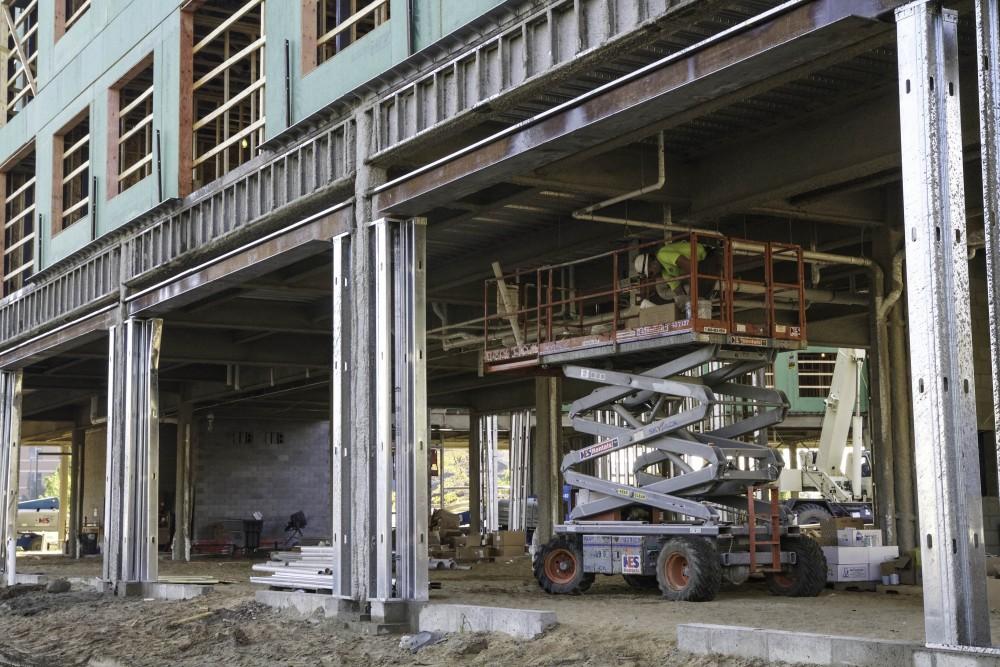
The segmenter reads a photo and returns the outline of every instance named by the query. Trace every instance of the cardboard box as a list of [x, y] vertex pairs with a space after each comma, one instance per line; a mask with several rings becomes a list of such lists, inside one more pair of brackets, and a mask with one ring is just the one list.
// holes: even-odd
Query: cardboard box
[[862, 519], [845, 517], [823, 520], [820, 525], [821, 533], [820, 546], [838, 546], [838, 540], [837, 531], [847, 528], [864, 529], [864, 523]]
[[675, 305], [671, 303], [662, 305], [640, 308], [639, 315], [639, 326], [646, 326], [656, 324], [673, 322], [677, 320]]
[[828, 581], [834, 582], [857, 581], [877, 581], [881, 579], [882, 573], [882, 564], [898, 557], [898, 547], [860, 547], [824, 546], [822, 549], [827, 560], [828, 572]]
[[844, 565], [851, 564], [857, 565], [862, 564], [867, 566], [870, 561], [868, 550], [866, 547], [855, 547], [823, 546], [822, 550], [826, 559], [828, 564], [840, 564]]
[[502, 550], [508, 547], [518, 547], [523, 548], [526, 544], [526, 535], [524, 531], [499, 531], [494, 538], [493, 545]]
[[462, 562], [473, 562], [487, 559], [493, 557], [489, 547], [477, 546], [467, 546], [455, 549], [455, 560]]
[[843, 528], [837, 531], [837, 546], [857, 546], [882, 547], [882, 534], [880, 530], [872, 529]]
[[510, 546], [506, 546], [501, 548], [496, 546], [492, 547], [492, 553], [494, 557], [508, 559], [518, 557], [524, 555], [526, 552], [526, 547], [523, 545], [512, 545]]

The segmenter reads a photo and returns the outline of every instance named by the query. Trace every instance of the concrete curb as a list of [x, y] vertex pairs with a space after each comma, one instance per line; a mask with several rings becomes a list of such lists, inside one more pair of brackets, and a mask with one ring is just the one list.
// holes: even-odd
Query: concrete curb
[[325, 618], [333, 618], [345, 612], [351, 611], [353, 608], [348, 602], [327, 594], [265, 590], [258, 590], [255, 594], [255, 600], [260, 603], [277, 609], [286, 610], [303, 617], [311, 616], [316, 610], [322, 610]]
[[503, 633], [519, 639], [533, 639], [541, 635], [547, 630], [557, 625], [556, 612], [454, 604], [429, 604], [421, 610], [419, 617], [419, 630], [424, 631], [449, 633], [466, 632], [492, 632]]
[[728, 656], [803, 664], [851, 667], [874, 665], [912, 665], [916, 667], [1000, 667], [1000, 649], [964, 647], [929, 647], [920, 643], [773, 630], [757, 628], [705, 624], [682, 624], [677, 627], [678, 649], [700, 655], [718, 654]]

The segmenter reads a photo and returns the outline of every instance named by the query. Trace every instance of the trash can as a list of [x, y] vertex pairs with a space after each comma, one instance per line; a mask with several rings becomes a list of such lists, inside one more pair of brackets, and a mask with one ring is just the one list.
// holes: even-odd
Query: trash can
[[243, 520], [244, 534], [244, 551], [245, 555], [249, 555], [253, 553], [259, 548], [263, 522], [262, 520]]

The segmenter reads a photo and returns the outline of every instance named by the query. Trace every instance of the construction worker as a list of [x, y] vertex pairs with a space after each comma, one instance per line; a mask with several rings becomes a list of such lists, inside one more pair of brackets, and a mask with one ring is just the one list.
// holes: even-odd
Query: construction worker
[[[655, 284], [656, 294], [665, 304], [673, 300], [682, 308], [689, 304], [692, 243], [688, 238], [664, 244], [656, 253], [642, 253], [635, 258], [634, 267], [637, 275], [642, 279], [660, 277], [664, 280]], [[698, 242], [695, 247], [699, 272], [718, 276], [719, 268], [713, 249]], [[699, 296], [703, 299], [710, 299], [716, 280], [699, 281]], [[645, 298], [639, 307], [648, 307], [657, 304]], [[687, 280], [680, 276], [688, 276]]]

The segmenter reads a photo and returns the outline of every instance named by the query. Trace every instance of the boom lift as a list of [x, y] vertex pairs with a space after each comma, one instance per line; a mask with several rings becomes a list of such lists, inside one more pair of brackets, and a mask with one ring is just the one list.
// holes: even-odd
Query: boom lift
[[[587, 591], [597, 574], [621, 574], [632, 587], [658, 587], [668, 600], [713, 600], [724, 580], [740, 584], [753, 574], [764, 574], [772, 593], [793, 596], [816, 596], [826, 583], [826, 563], [818, 544], [800, 533], [779, 502], [777, 484], [784, 461], [758, 435], [783, 420], [789, 404], [782, 392], [762, 386], [762, 369], [772, 364], [777, 350], [805, 347], [803, 264], [801, 248], [790, 245], [736, 241], [717, 235], [693, 234], [680, 237], [691, 243], [689, 274], [667, 278], [626, 275], [636, 254], [657, 250], [664, 242], [629, 247], [582, 260], [491, 279], [486, 286], [484, 373], [561, 367], [564, 376], [598, 385], [591, 394], [571, 404], [570, 414], [575, 430], [592, 437], [593, 443], [564, 455], [560, 469], [571, 492], [569, 513], [551, 541], [536, 552], [533, 565], [538, 584], [549, 594]], [[653, 315], [638, 306], [662, 282], [687, 286], [683, 311], [667, 306]], [[629, 451], [634, 461], [628, 481], [610, 481], [595, 473], [602, 460]], [[699, 246], [721, 260], [715, 269], [699, 266]]]
[[[818, 451], [803, 453], [803, 459], [796, 468], [781, 470], [780, 489], [786, 492], [810, 492], [820, 497], [792, 499], [786, 502], [786, 508], [797, 516], [799, 525], [814, 524], [835, 516], [857, 517], [869, 522], [873, 522], [871, 474], [871, 466], [863, 447], [863, 421], [860, 410], [860, 390], [866, 351], [858, 349], [840, 349], [837, 355], [830, 390], [826, 400]], [[852, 446], [849, 455], [847, 449], [849, 433]]]

